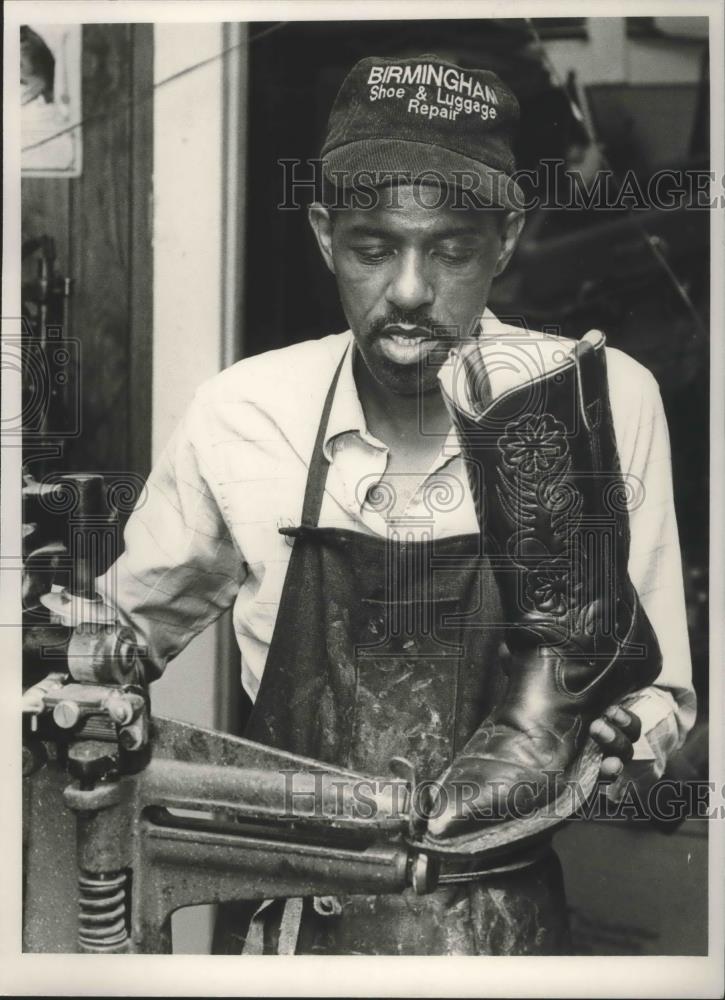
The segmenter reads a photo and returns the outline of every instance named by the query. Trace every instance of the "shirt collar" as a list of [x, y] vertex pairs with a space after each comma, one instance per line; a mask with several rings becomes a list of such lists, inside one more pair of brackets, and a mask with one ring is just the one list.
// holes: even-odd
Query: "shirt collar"
[[323, 448], [323, 452], [328, 462], [332, 462], [332, 445], [335, 438], [349, 432], [357, 432], [361, 438], [373, 447], [386, 452], [388, 447], [369, 432], [366, 423], [364, 412], [358, 394], [353, 371], [353, 359], [355, 351], [355, 345], [352, 333], [348, 331], [347, 346], [329, 415]]
[[480, 331], [480, 336], [484, 338], [492, 338], [500, 335], [505, 326], [493, 313], [489, 308], [486, 308], [479, 321]]
[[[329, 416], [323, 447], [323, 452], [328, 462], [333, 462], [332, 447], [334, 439], [340, 435], [350, 432], [357, 432], [363, 440], [374, 448], [387, 452], [387, 446], [369, 432], [355, 382], [353, 368], [353, 361], [355, 350], [354, 338], [351, 331], [347, 331], [347, 346]], [[480, 319], [480, 328], [483, 336], [495, 336], [503, 325], [487, 307]], [[442, 450], [446, 456], [451, 458], [460, 454], [460, 445], [455, 427], [452, 426]]]

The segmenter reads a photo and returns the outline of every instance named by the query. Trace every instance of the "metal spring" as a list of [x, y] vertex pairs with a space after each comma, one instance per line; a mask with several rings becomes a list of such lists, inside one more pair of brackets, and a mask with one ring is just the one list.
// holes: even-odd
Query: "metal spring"
[[84, 872], [79, 875], [79, 928], [78, 935], [79, 945], [86, 951], [99, 952], [118, 949], [128, 938], [126, 923], [126, 890], [127, 874], [123, 872], [114, 872], [95, 876]]
[[87, 716], [77, 731], [77, 738], [98, 739], [108, 741], [115, 741], [117, 737], [115, 724], [103, 716]]

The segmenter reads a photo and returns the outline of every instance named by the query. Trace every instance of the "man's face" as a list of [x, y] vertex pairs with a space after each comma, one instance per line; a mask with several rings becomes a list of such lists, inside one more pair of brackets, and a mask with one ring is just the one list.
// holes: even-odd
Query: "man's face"
[[328, 265], [336, 277], [342, 305], [364, 362], [377, 383], [398, 394], [410, 394], [437, 388], [436, 373], [454, 342], [478, 334], [478, 320], [484, 310], [493, 277], [501, 270], [514, 247], [520, 226], [517, 220], [499, 211], [453, 208], [450, 198], [442, 207], [436, 207], [441, 198], [437, 188], [403, 186], [380, 197], [373, 209], [346, 208], [334, 214], [333, 225], [322, 207], [312, 222]]

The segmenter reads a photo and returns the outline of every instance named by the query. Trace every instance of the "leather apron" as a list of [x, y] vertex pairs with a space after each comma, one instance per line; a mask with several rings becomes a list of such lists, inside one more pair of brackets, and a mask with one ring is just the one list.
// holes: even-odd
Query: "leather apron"
[[[391, 522], [388, 538], [318, 525], [328, 468], [322, 447], [342, 361], [329, 386], [310, 463], [300, 526], [280, 530], [294, 542], [262, 681], [244, 736], [252, 740], [371, 775], [390, 776], [393, 756], [408, 758], [420, 779], [434, 779], [444, 770], [491, 709], [503, 687], [500, 650], [502, 631], [498, 590], [477, 534], [419, 540], [406, 539], [404, 522]], [[305, 900], [296, 945], [297, 954], [561, 954], [567, 932], [561, 870], [550, 846], [536, 862], [519, 870], [443, 886], [428, 896], [417, 896], [411, 888], [398, 895], [336, 897], [324, 912], [317, 901]], [[240, 954], [254, 903], [224, 905], [215, 930], [214, 951]], [[279, 931], [280, 908], [271, 907], [263, 951], [275, 951]], [[469, 863], [444, 868], [458, 876]]]

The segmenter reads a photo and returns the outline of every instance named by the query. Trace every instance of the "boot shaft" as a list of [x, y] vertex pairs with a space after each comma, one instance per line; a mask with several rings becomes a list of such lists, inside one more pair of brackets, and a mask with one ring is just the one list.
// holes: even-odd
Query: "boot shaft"
[[[622, 478], [609, 403], [604, 339], [600, 333], [575, 344], [552, 369], [529, 370], [527, 380], [495, 395], [486, 368], [486, 350], [465, 349], [465, 402], [443, 391], [460, 437], [484, 542], [498, 581], [507, 628], [507, 642], [513, 655], [544, 646], [568, 663], [569, 682], [577, 688], [596, 667], [603, 668], [629, 642], [637, 676], [656, 676], [659, 666], [656, 640], [628, 576], [629, 540], [628, 503], [638, 496], [638, 484]], [[510, 353], [515, 368], [517, 345], [511, 344]]]

